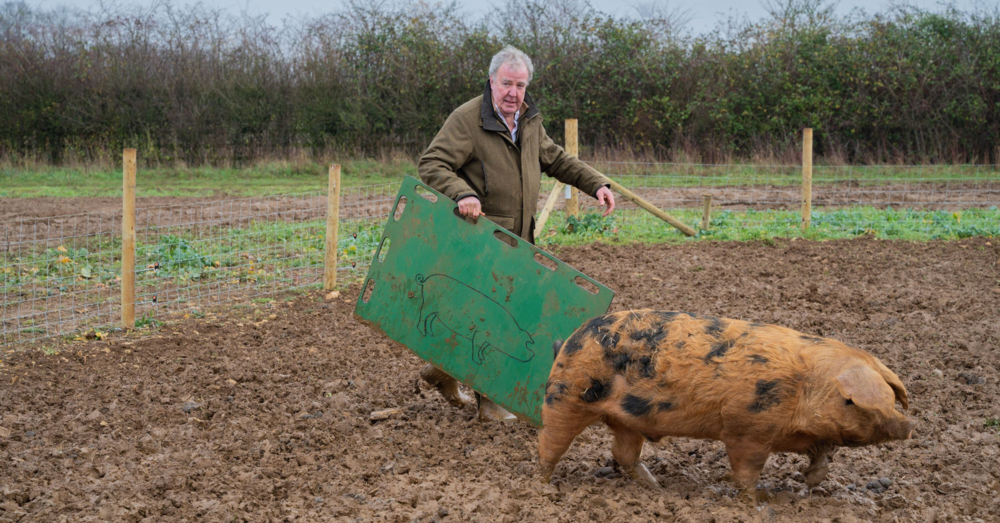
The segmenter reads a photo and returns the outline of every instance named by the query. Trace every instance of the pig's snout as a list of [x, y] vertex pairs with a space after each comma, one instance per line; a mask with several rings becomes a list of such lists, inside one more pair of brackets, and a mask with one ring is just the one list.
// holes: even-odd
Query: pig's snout
[[913, 430], [917, 423], [917, 420], [903, 419], [893, 419], [883, 423], [880, 431], [876, 431], [873, 439], [876, 441], [860, 442], [863, 444], [870, 444], [876, 442], [880, 442], [894, 440], [906, 440], [912, 437]]

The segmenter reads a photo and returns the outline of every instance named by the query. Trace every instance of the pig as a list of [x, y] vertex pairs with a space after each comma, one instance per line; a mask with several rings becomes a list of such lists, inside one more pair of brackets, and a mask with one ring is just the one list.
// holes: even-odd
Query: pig
[[732, 479], [738, 488], [751, 492], [771, 452], [795, 452], [811, 457], [803, 473], [810, 489], [825, 479], [832, 454], [839, 446], [856, 447], [909, 438], [916, 423], [895, 409], [896, 400], [907, 410], [908, 396], [901, 379], [871, 354], [832, 339], [806, 335], [785, 327], [676, 312], [640, 310], [607, 314], [589, 320], [561, 344], [554, 345], [555, 358], [546, 387], [541, 414], [543, 427], [539, 435], [539, 480], [548, 483], [556, 465], [577, 435], [590, 425], [602, 420], [613, 433], [612, 455], [628, 476], [655, 489], [660, 485], [640, 460], [644, 440], [657, 441], [667, 436], [722, 440], [730, 461]]
[[[414, 279], [421, 287], [421, 305], [416, 329], [424, 336], [435, 336], [435, 322], [439, 323], [454, 335], [468, 341], [471, 349], [471, 357], [474, 363], [482, 366], [487, 352], [492, 349], [522, 363], [530, 362], [536, 354], [530, 346], [535, 343], [532, 335], [521, 327], [506, 307], [470, 286], [450, 276], [442, 274], [432, 274], [425, 277], [419, 273]], [[508, 346], [504, 345], [498, 346], [492, 344], [489, 339], [491, 331], [496, 334], [503, 333], [516, 337], [515, 342]], [[483, 332], [478, 341], [476, 336]]]

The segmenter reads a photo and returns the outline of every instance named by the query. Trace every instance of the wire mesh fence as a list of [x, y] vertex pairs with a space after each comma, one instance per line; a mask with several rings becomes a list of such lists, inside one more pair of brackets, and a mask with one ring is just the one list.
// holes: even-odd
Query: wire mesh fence
[[[212, 201], [136, 209], [136, 254], [135, 309], [138, 327], [154, 321], [165, 312], [189, 311], [198, 315], [202, 307], [226, 301], [258, 299], [276, 292], [322, 285], [325, 259], [326, 195], [321, 193], [300, 194]], [[16, 220], [3, 226], [4, 251], [0, 270], [3, 301], [0, 344], [11, 344], [119, 325], [121, 318], [121, 212]], [[381, 234], [381, 227], [395, 198], [395, 183], [342, 189], [337, 254], [338, 281], [347, 284], [364, 276]]]
[[[801, 166], [715, 165], [605, 162], [594, 166], [648, 201], [695, 228], [703, 238], [739, 239], [819, 234], [837, 238], [874, 233], [887, 237], [922, 238], [1000, 235], [1000, 172], [992, 166], [931, 166], [813, 167], [811, 231], [801, 231], [802, 177]], [[188, 203], [136, 209], [136, 265], [135, 310], [138, 327], [168, 312], [189, 311], [197, 315], [203, 307], [226, 301], [257, 299], [278, 292], [323, 284], [327, 199], [322, 192]], [[0, 344], [12, 344], [118, 325], [121, 320], [121, 211], [53, 217], [16, 219], [2, 224], [0, 262]], [[341, 192], [337, 252], [338, 281], [343, 284], [360, 280], [367, 271], [399, 186], [395, 183], [346, 188]], [[633, 240], [681, 234], [621, 197], [613, 228]], [[566, 219], [562, 212], [554, 214], [540, 237], [542, 242], [565, 228]], [[704, 230], [701, 223], [705, 194], [712, 197], [711, 224]], [[582, 197], [582, 214], [597, 212], [596, 200]], [[538, 207], [542, 206], [552, 183], [548, 178]]]
[[[711, 196], [711, 224], [699, 236], [725, 239], [753, 237], [756, 230], [761, 236], [787, 236], [820, 235], [839, 237], [872, 234], [893, 238], [916, 239], [994, 235], [999, 234], [997, 208], [1000, 204], [1000, 170], [991, 165], [924, 166], [814, 166], [812, 175], [811, 222], [809, 231], [802, 231], [802, 167], [797, 165], [711, 165], [654, 163], [601, 162], [594, 166], [651, 203], [673, 215], [696, 230], [700, 229], [705, 195]], [[678, 234], [631, 202], [621, 200], [614, 227], [628, 233], [662, 227], [664, 234]], [[596, 213], [596, 201], [591, 198], [581, 198], [582, 213]], [[550, 234], [566, 223], [556, 218], [546, 227]]]
[[77, 331], [89, 325], [111, 324], [119, 314], [120, 290], [121, 216], [119, 212], [83, 214], [57, 217], [19, 219], [3, 224], [2, 235], [3, 247], [0, 256], [0, 293], [2, 316], [0, 327], [0, 345], [28, 341], [60, 333]]

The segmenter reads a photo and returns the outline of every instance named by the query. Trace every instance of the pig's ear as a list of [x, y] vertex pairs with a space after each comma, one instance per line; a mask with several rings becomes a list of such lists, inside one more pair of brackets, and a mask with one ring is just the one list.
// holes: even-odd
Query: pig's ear
[[892, 392], [880, 374], [868, 365], [856, 365], [842, 372], [836, 379], [836, 385], [838, 390], [844, 398], [849, 399], [855, 404], [862, 408], [883, 411], [887, 408], [891, 410], [894, 400]]
[[878, 360], [876, 360], [878, 371], [879, 373], [892, 389], [895, 395], [895, 399], [900, 402], [904, 410], [908, 410], [908, 398], [906, 389], [899, 377]]

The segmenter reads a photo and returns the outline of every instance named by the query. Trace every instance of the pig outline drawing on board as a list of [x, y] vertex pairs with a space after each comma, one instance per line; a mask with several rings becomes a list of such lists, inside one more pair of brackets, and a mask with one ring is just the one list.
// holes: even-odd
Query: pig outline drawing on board
[[808, 487], [814, 487], [825, 479], [833, 453], [841, 446], [856, 447], [909, 438], [916, 423], [895, 409], [896, 401], [908, 409], [907, 392], [899, 377], [872, 355], [832, 339], [807, 335], [784, 327], [677, 312], [642, 310], [606, 314], [587, 321], [566, 340], [553, 346], [555, 358], [545, 390], [538, 450], [538, 477], [548, 483], [557, 463], [576, 437], [592, 423], [605, 422], [613, 434], [612, 455], [627, 475], [655, 489], [659, 483], [639, 460], [644, 443], [670, 436], [722, 440], [731, 464], [731, 480], [746, 493], [752, 492], [771, 452], [796, 452], [811, 458], [803, 473]]
[[[504, 306], [467, 284], [445, 274], [433, 274], [426, 276], [417, 273], [415, 280], [421, 287], [421, 303], [417, 328], [422, 336], [435, 336], [435, 321], [458, 337], [468, 340], [470, 344], [472, 361], [482, 366], [487, 349], [492, 349], [523, 364], [532, 360], [536, 353], [528, 346], [534, 344], [533, 336], [522, 328], [517, 321]], [[488, 326], [497, 324], [498, 317], [510, 322], [520, 333], [519, 343], [511, 350], [495, 346], [488, 341], [484, 341], [477, 345], [476, 337], [480, 330]], [[481, 308], [475, 306], [478, 302], [488, 311], [485, 317], [471, 312]], [[451, 306], [447, 298], [460, 297], [464, 293], [466, 300], [454, 299], [460, 308]], [[520, 350], [522, 340], [524, 349]]]

